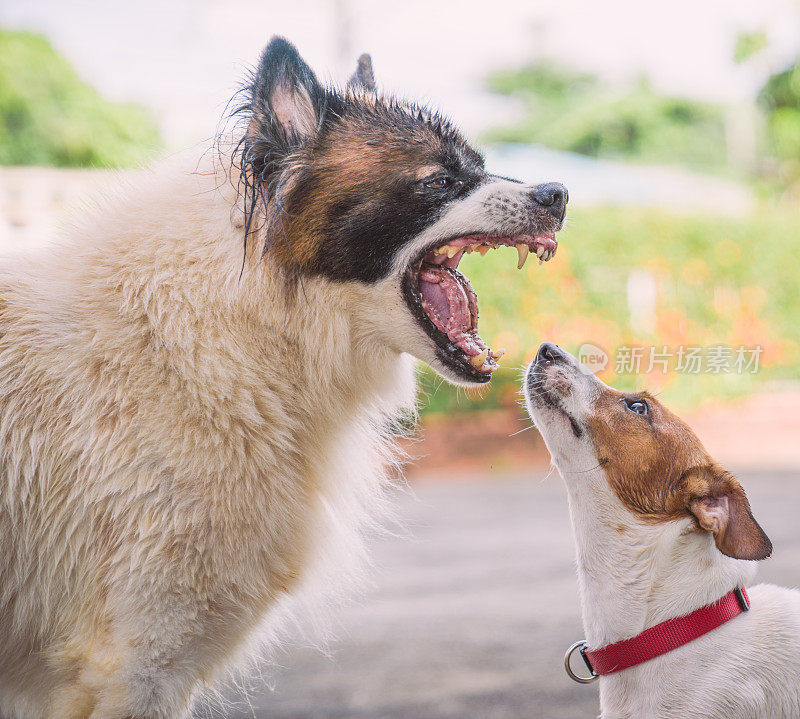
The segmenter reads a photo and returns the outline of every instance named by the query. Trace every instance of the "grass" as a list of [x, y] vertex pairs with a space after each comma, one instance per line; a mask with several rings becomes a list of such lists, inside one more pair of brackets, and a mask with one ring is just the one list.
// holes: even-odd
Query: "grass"
[[[611, 360], [600, 376], [608, 383], [624, 389], [647, 388], [661, 393], [667, 402], [680, 409], [690, 408], [709, 398], [729, 399], [762, 389], [770, 382], [797, 379], [800, 363], [797, 329], [800, 325], [800, 214], [765, 208], [750, 216], [739, 218], [678, 216], [652, 209], [601, 209], [571, 212], [570, 226], [560, 235], [558, 255], [541, 268], [533, 260], [521, 271], [516, 270], [516, 252], [511, 248], [465, 258], [459, 267], [470, 279], [480, 299], [480, 332], [490, 345], [508, 350], [490, 387], [469, 393], [445, 385], [428, 370], [423, 370], [424, 412], [464, 412], [510, 406], [517, 402], [521, 368], [531, 360], [541, 340], [553, 341], [575, 353], [585, 342], [606, 350]], [[690, 373], [675, 371], [679, 346], [700, 346], [705, 357], [719, 345], [735, 348], [761, 346], [758, 372]], [[644, 348], [640, 373], [615, 363], [618, 348], [639, 346], [673, 353], [666, 374], [658, 364], [648, 374], [649, 350]], [[653, 312], [646, 311], [648, 288], [654, 291]], [[630, 280], [645, 289], [628, 291]]]

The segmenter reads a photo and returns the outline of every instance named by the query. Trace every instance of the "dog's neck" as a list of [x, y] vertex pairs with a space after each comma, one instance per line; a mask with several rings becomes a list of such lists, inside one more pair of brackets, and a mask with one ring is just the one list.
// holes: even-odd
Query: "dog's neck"
[[[375, 313], [370, 308], [370, 296], [353, 283], [338, 283], [315, 277], [306, 277], [289, 283], [266, 259], [248, 269], [252, 272], [248, 288], [243, 291], [251, 308], [253, 321], [263, 324], [271, 336], [282, 336], [298, 355], [293, 358], [293, 365], [302, 369], [305, 384], [331, 399], [333, 390], [355, 408], [358, 404], [386, 401], [388, 397], [378, 397], [385, 392], [393, 392], [398, 382], [404, 385], [403, 391], [407, 391], [413, 364], [411, 359], [390, 346], [367, 319]], [[388, 400], [387, 407], [396, 403]]]
[[643, 522], [632, 515], [611, 491], [602, 468], [597, 467], [588, 472], [561, 469], [568, 489], [570, 510], [577, 551], [577, 563], [584, 627], [588, 644], [597, 648], [637, 635], [646, 629], [669, 619], [687, 614], [714, 601], [738, 585], [745, 586], [755, 572], [754, 564], [725, 557], [717, 549], [710, 534], [699, 532], [690, 518], [658, 524]]
[[[86, 253], [97, 252], [96, 263], [107, 275], [87, 278], [73, 290], [87, 293], [92, 282], [100, 286], [94, 297], [106, 287], [117, 287], [122, 296], [93, 309], [98, 313], [108, 313], [111, 327], [124, 322], [147, 327], [158, 360], [171, 367], [187, 388], [202, 397], [206, 384], [221, 388], [221, 400], [245, 387], [257, 405], [274, 409], [274, 435], [286, 438], [285, 447], [309, 437], [327, 437], [366, 416], [377, 434], [384, 433], [391, 420], [405, 411], [413, 411], [415, 381], [412, 359], [387, 342], [390, 327], [381, 334], [370, 290], [355, 283], [338, 283], [311, 276], [292, 279], [291, 268], [280, 267], [268, 254], [262, 257], [263, 241], [255, 232], [249, 240], [243, 264], [244, 221], [235, 184], [208, 158], [197, 172], [187, 172], [184, 160], [156, 175], [137, 178], [138, 185], [126, 197], [130, 215], [169, 228], [159, 233], [116, 226], [114, 216], [91, 219], [104, 227], [86, 236], [103, 238], [70, 254], [58, 255], [56, 262], [83, 264]], [[154, 221], [165, 196], [172, 197], [169, 215]], [[138, 233], [148, 238], [146, 252], [130, 239]], [[279, 413], [274, 398], [292, 399]], [[263, 218], [257, 217], [253, 226], [263, 225]], [[73, 301], [62, 292], [65, 305]], [[320, 442], [320, 455], [328, 444]]]

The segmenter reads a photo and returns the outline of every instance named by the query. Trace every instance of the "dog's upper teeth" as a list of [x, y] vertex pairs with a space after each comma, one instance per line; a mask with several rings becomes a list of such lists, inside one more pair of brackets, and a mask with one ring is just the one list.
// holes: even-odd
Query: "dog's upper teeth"
[[462, 250], [462, 248], [456, 246], [448, 245], [444, 248], [449, 259], [453, 258], [458, 252]]
[[537, 247], [536, 252], [538, 258], [541, 260], [545, 252], [545, 247], [541, 245]]
[[498, 348], [500, 349], [492, 350], [491, 352], [492, 358], [496, 360], [499, 359], [505, 354], [506, 350], [505, 348]]
[[489, 251], [490, 247], [487, 245], [481, 245], [477, 247], [478, 252], [483, 256]]
[[482, 367], [486, 360], [488, 355], [488, 349], [484, 349], [481, 353], [477, 355], [470, 358], [470, 363], [476, 368]]
[[529, 254], [529, 245], [522, 243], [516, 245], [516, 250], [517, 248], [519, 258], [517, 268], [522, 269], [526, 261]]

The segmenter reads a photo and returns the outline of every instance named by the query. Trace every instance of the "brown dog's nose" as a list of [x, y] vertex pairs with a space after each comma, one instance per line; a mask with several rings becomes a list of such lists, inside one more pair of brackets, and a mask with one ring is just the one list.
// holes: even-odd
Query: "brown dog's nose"
[[545, 342], [540, 345], [536, 357], [536, 362], [548, 362], [555, 365], [559, 360], [564, 360], [565, 354], [558, 346], [550, 342]]
[[539, 185], [532, 191], [531, 195], [534, 201], [539, 205], [545, 208], [554, 217], [560, 220], [564, 217], [569, 197], [567, 188], [563, 184], [556, 182], [551, 182]]

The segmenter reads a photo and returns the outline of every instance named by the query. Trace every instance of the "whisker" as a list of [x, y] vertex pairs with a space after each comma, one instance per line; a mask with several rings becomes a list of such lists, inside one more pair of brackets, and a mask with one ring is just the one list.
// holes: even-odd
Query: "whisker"
[[510, 434], [509, 437], [513, 437], [525, 431], [531, 430], [532, 429], [536, 429], [535, 425], [531, 424], [530, 426], [525, 427]]
[[588, 469], [565, 472], [563, 473], [570, 474], [577, 474], [586, 473], [601, 468], [602, 465], [599, 462], [597, 465]]

